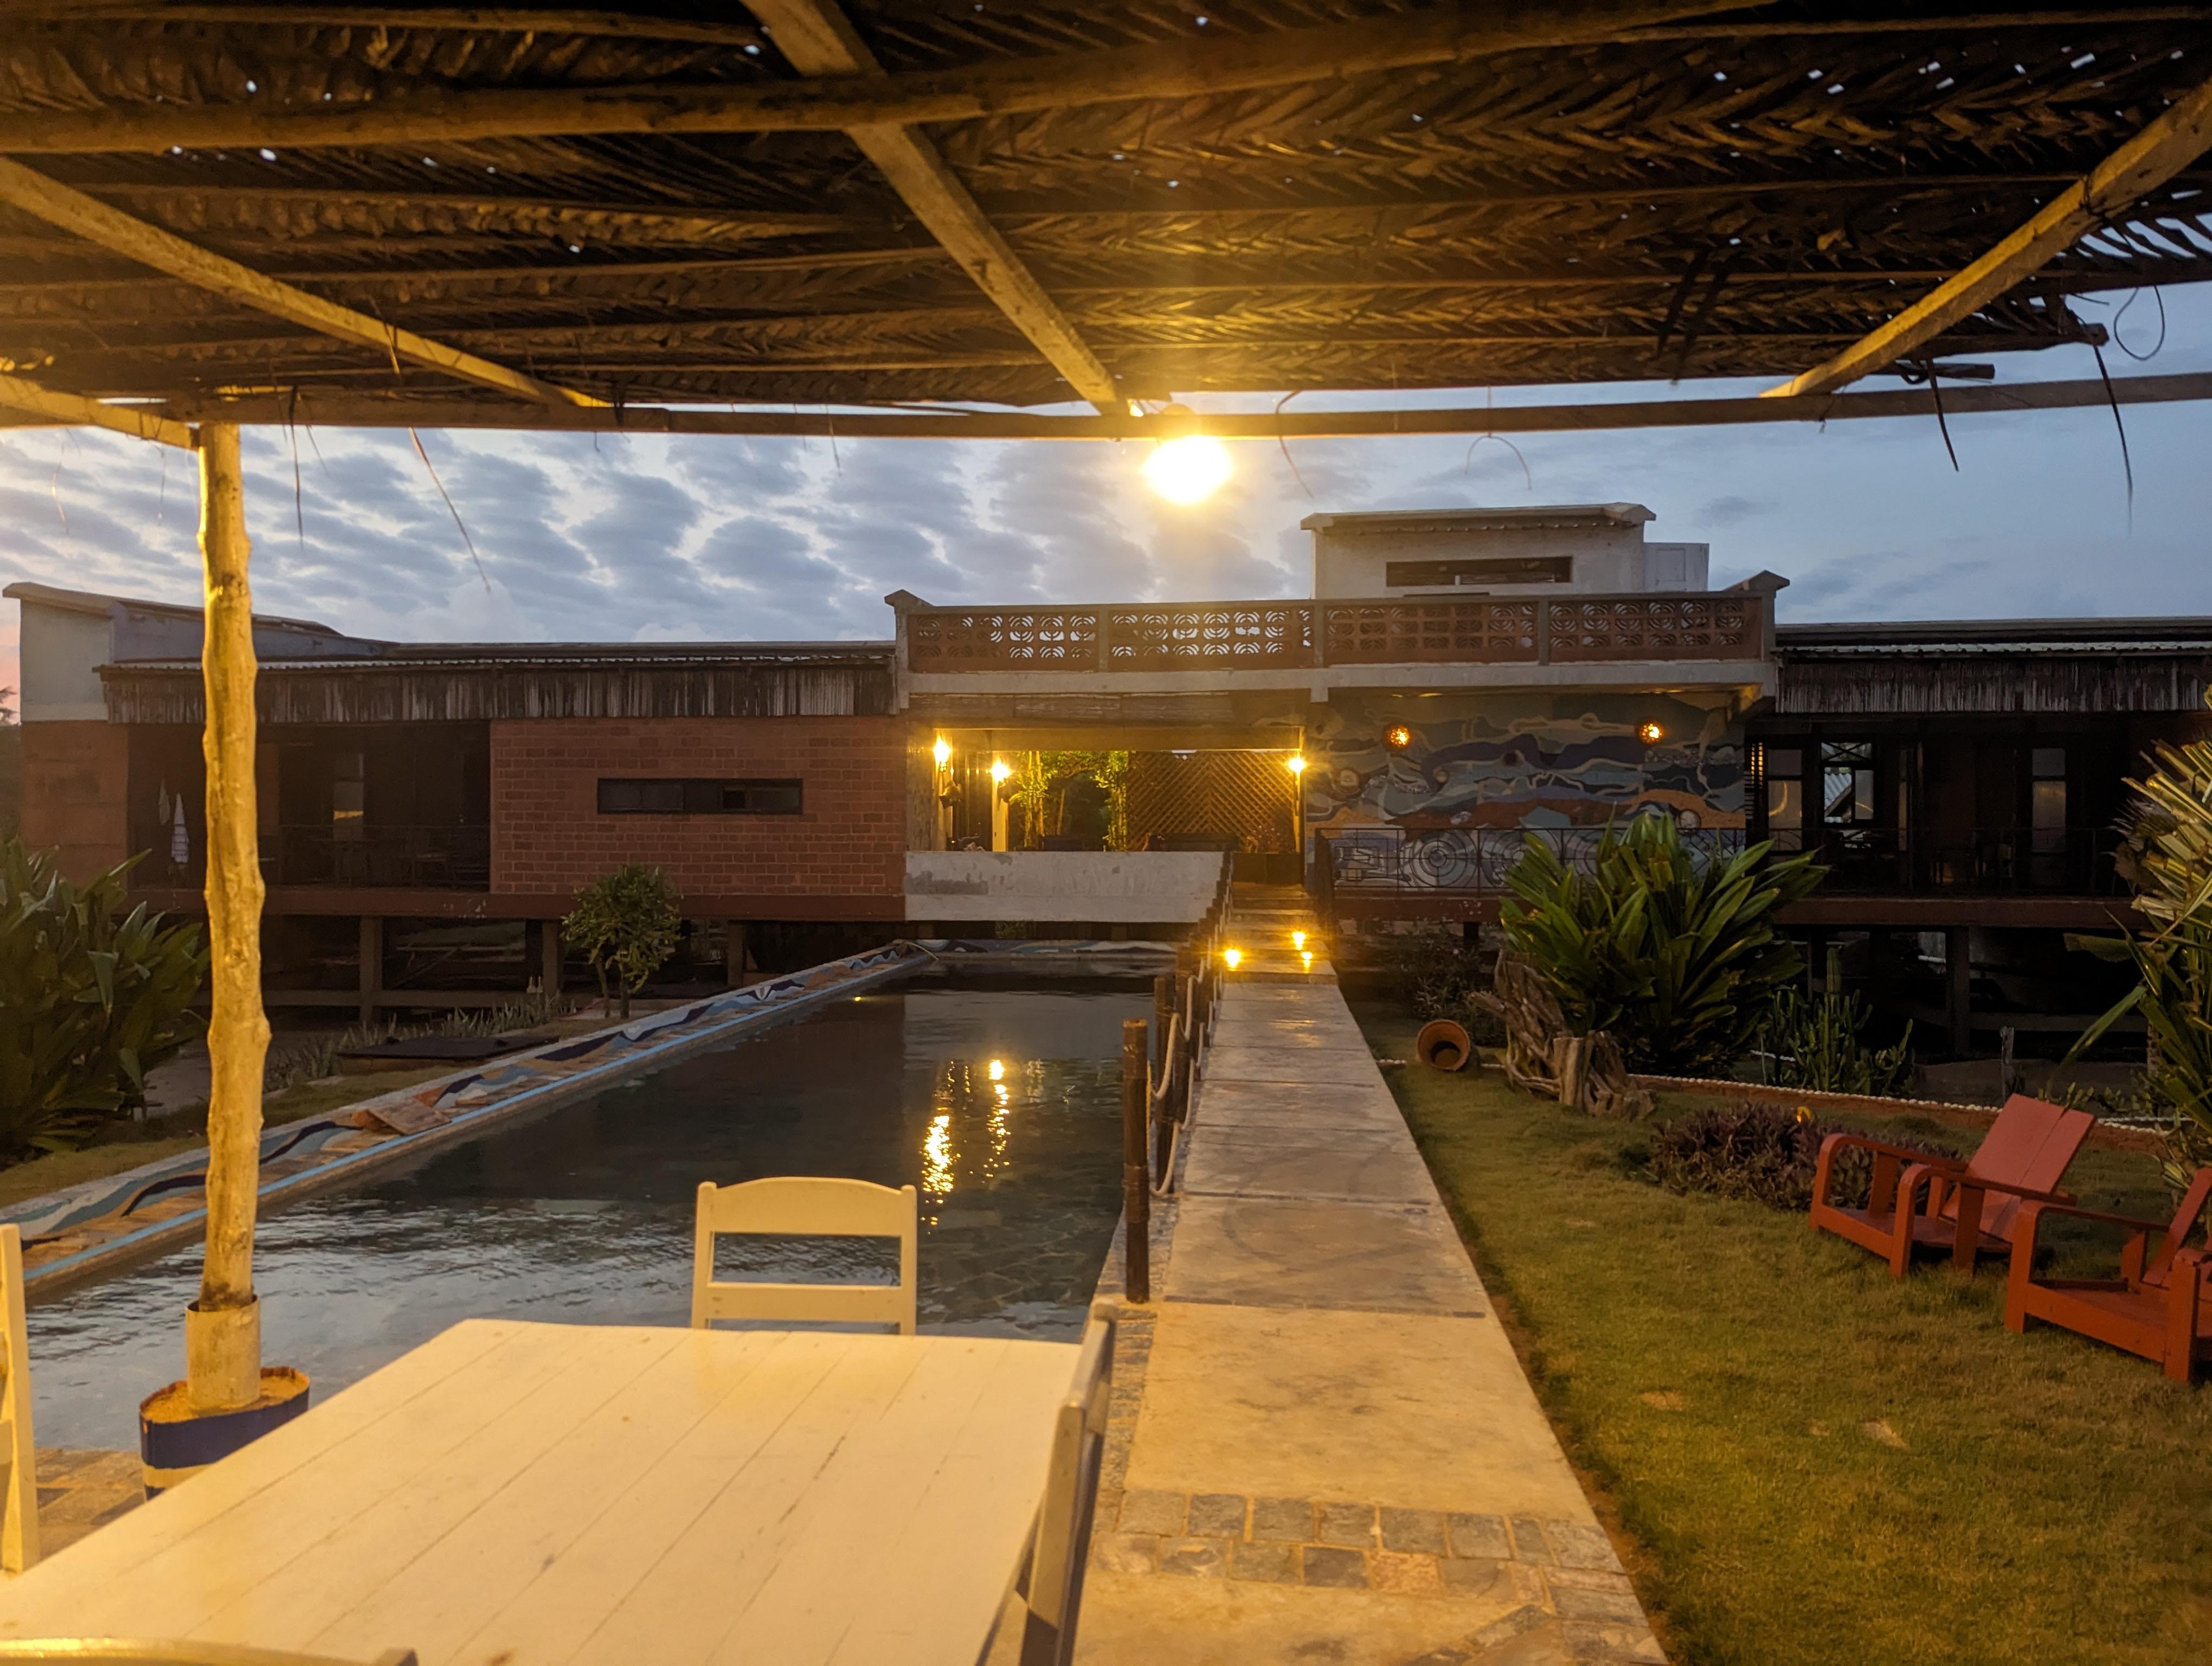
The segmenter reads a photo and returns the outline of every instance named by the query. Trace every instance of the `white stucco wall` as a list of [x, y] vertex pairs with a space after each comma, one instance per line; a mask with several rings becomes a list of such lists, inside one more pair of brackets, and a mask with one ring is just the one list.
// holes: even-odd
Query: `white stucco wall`
[[906, 854], [906, 917], [918, 921], [1084, 921], [1112, 923], [1195, 922], [1210, 905], [1221, 873], [1222, 855], [1210, 852], [918, 852]]

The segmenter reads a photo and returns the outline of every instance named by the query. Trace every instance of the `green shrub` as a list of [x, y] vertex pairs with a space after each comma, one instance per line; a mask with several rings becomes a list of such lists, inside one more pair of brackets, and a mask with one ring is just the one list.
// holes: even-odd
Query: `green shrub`
[[1869, 1048], [1862, 1036], [1871, 1012], [1861, 997], [1843, 992], [1838, 954], [1832, 949], [1828, 955], [1826, 988], [1820, 999], [1810, 999], [1794, 984], [1774, 992], [1763, 1031], [1762, 1079], [1777, 1085], [1812, 1090], [1879, 1097], [1896, 1097], [1911, 1073], [1910, 1019], [1899, 1041], [1887, 1049]]
[[669, 957], [678, 943], [682, 923], [678, 893], [659, 869], [631, 862], [579, 891], [576, 908], [562, 924], [565, 940], [586, 956], [598, 980], [603, 1000], [619, 993], [621, 1018], [629, 1018], [631, 997]]
[[1395, 934], [1383, 939], [1382, 962], [1393, 995], [1421, 1019], [1448, 1018], [1462, 1024], [1477, 1045], [1503, 1045], [1504, 1029], [1497, 1015], [1475, 1000], [1486, 989], [1489, 975], [1476, 949], [1455, 930], [1450, 932], [1426, 931]]
[[1634, 1070], [1696, 1074], [1725, 1067], [1749, 1049], [1774, 993], [1802, 975], [1801, 958], [1772, 924], [1776, 910], [1811, 893], [1824, 872], [1803, 856], [1768, 863], [1769, 845], [1755, 845], [1726, 860], [1703, 857], [1684, 844], [1671, 818], [1649, 815], [1604, 833], [1588, 877], [1566, 868], [1548, 844], [1533, 836], [1509, 876], [1500, 922], [1509, 947], [1530, 963], [1556, 995], [1571, 1032], [1611, 1032]]
[[0, 844], [0, 1160], [82, 1146], [100, 1121], [125, 1115], [143, 1103], [145, 1073], [204, 1034], [204, 1024], [190, 1008], [205, 978], [208, 962], [197, 925], [168, 925], [142, 904], [125, 915], [127, 861], [80, 888], [61, 879], [52, 851], [33, 851], [11, 838]]
[[[1746, 1103], [1692, 1111], [1655, 1130], [1649, 1148], [1646, 1170], [1656, 1183], [1677, 1193], [1699, 1192], [1760, 1203], [1779, 1209], [1802, 1211], [1808, 1208], [1821, 1141], [1832, 1129], [1814, 1120], [1808, 1111]], [[1845, 1153], [1831, 1194], [1832, 1202], [1862, 1201], [1870, 1183], [1870, 1163], [1863, 1151]]]

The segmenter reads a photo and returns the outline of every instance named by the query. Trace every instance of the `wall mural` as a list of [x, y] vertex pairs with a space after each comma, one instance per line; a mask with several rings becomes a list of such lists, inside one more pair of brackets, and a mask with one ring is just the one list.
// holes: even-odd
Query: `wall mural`
[[[1337, 854], [1340, 882], [1495, 888], [1533, 831], [1553, 841], [1569, 860], [1586, 860], [1607, 826], [1641, 814], [1668, 813], [1702, 845], [1741, 849], [1747, 814], [1743, 737], [1726, 693], [1618, 694], [1392, 696], [1341, 696], [1308, 733], [1305, 807], [1309, 831], [1328, 834]], [[1404, 729], [1404, 745], [1391, 745], [1393, 728]]]

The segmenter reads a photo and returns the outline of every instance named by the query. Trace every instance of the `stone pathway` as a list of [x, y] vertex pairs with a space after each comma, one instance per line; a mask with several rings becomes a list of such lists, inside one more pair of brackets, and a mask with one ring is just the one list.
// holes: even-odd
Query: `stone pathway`
[[[97, 1449], [46, 1448], [37, 1452], [39, 1513], [42, 1556], [49, 1556], [144, 1502], [141, 1461], [137, 1453]], [[5, 1478], [9, 1466], [0, 1462], [0, 1479]]]
[[1124, 1310], [1107, 1465], [1078, 1640], [1083, 1666], [1316, 1662], [1351, 1666], [1540, 1666], [1571, 1661], [1661, 1663], [1665, 1657], [1525, 1377], [1368, 1048], [1321, 958], [1307, 972], [1290, 945], [1291, 930], [1313, 930], [1297, 893], [1238, 890], [1235, 928], [1247, 956], [1229, 990], [1187, 1140], [1178, 1196], [1154, 1216], [1154, 1303]]

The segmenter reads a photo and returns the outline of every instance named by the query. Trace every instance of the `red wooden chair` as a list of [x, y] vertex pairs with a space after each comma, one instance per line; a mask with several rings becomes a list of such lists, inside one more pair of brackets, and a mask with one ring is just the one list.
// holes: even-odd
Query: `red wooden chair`
[[[2041, 1319], [2159, 1362], [2168, 1377], [2187, 1383], [2199, 1359], [2212, 1359], [2212, 1252], [2182, 1247], [2212, 1200], [2212, 1167], [2199, 1169], [2171, 1221], [2161, 1224], [2052, 1202], [2030, 1201], [2020, 1212], [2008, 1290], [2006, 1324], [2015, 1332], [2025, 1331], [2030, 1318]], [[2120, 1252], [2120, 1277], [2116, 1280], [2061, 1280], [2038, 1278], [2033, 1267], [2036, 1237], [2045, 1216], [2057, 1213], [2132, 1228]]]
[[[1817, 1162], [1808, 1224], [1814, 1231], [1829, 1231], [1888, 1259], [1893, 1277], [1905, 1277], [1916, 1247], [1948, 1250], [1954, 1264], [1971, 1271], [1981, 1253], [2004, 1254], [2011, 1249], [2018, 1212], [2027, 1199], [2071, 1202], [2070, 1197], [2055, 1189], [2095, 1121], [2092, 1115], [2015, 1095], [2006, 1103], [1971, 1158], [1961, 1161], [1850, 1133], [1831, 1134], [1824, 1139]], [[1853, 1148], [1873, 1155], [1873, 1183], [1865, 1208], [1829, 1201], [1836, 1158]]]

